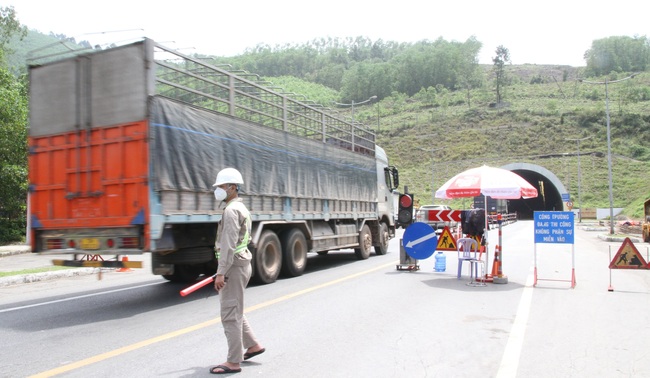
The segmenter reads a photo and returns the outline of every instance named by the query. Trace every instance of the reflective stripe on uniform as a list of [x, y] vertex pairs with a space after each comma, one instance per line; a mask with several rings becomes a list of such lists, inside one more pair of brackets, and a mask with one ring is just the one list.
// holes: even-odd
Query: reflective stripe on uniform
[[[250, 237], [249, 229], [251, 228], [251, 223], [252, 223], [250, 215], [250, 211], [246, 216], [246, 231], [241, 243], [236, 246], [235, 250], [235, 254], [239, 254], [245, 251], [246, 250], [249, 243]], [[215, 251], [216, 257], [218, 260], [220, 257], [220, 251]], [[231, 201], [226, 207], [226, 208], [230, 206], [231, 204], [235, 203], [235, 201]]]

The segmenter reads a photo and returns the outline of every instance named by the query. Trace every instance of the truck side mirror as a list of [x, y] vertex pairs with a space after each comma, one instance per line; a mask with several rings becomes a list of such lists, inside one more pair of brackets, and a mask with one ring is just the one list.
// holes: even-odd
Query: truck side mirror
[[386, 182], [391, 191], [399, 187], [399, 176], [397, 168], [393, 166], [389, 166], [384, 168], [384, 169], [386, 176]]

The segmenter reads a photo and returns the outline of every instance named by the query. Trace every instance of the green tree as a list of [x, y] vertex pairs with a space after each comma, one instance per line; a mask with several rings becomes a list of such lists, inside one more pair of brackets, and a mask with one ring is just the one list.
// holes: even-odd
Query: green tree
[[499, 104], [502, 102], [503, 96], [503, 87], [505, 86], [507, 78], [506, 79], [505, 64], [510, 62], [510, 57], [509, 50], [502, 45], [499, 45], [495, 51], [496, 55], [492, 60], [494, 64], [493, 71], [495, 75], [496, 91], [496, 97], [497, 95], [496, 103]]
[[341, 64], [329, 64], [323, 66], [323, 67], [307, 76], [306, 79], [324, 85], [328, 87], [336, 90], [340, 90], [341, 88], [343, 77], [346, 71], [345, 65]]
[[458, 82], [457, 87], [466, 90], [467, 105], [471, 108], [471, 90], [481, 86], [483, 76], [478, 61], [478, 54], [483, 45], [472, 35], [460, 48], [460, 56], [455, 67], [457, 72]]
[[13, 36], [17, 36], [21, 39], [27, 35], [27, 28], [21, 25], [16, 16], [15, 9], [12, 6], [8, 7], [0, 7], [0, 51], [2, 55], [2, 63], [4, 66], [4, 57], [12, 52], [7, 47]]
[[27, 92], [24, 78], [18, 79], [8, 71], [4, 58], [7, 54], [6, 45], [14, 34], [24, 35], [24, 29], [16, 19], [13, 7], [0, 8], [0, 129], [0, 242], [4, 243], [22, 239], [26, 223], [27, 164]]
[[[395, 89], [403, 93], [410, 95], [417, 93], [423, 88], [436, 87], [440, 85], [451, 90], [475, 81], [478, 68], [477, 57], [481, 44], [472, 37], [466, 43], [450, 42], [440, 38], [435, 41], [420, 41], [410, 46], [389, 62], [394, 66], [395, 74]], [[462, 85], [461, 80], [466, 80]], [[465, 74], [470, 76], [464, 78]]]
[[381, 62], [377, 63], [363, 62], [354, 65], [344, 73], [342, 81], [341, 94], [341, 101], [345, 102], [356, 101], [354, 102], [362, 101], [372, 96], [376, 96], [381, 99], [387, 97], [392, 93], [394, 76], [391, 64]]
[[398, 92], [405, 93], [409, 95], [413, 95], [418, 92], [422, 88], [432, 86], [430, 82], [426, 77], [424, 68], [427, 64], [427, 59], [424, 46], [421, 44], [412, 46], [394, 59], [393, 63], [396, 67], [395, 88]]
[[615, 72], [641, 72], [647, 70], [650, 65], [650, 41], [645, 37], [612, 36], [612, 37], [605, 38], [593, 41], [590, 49], [585, 52], [584, 57], [587, 63], [586, 74], [590, 76], [598, 76], [605, 75]]

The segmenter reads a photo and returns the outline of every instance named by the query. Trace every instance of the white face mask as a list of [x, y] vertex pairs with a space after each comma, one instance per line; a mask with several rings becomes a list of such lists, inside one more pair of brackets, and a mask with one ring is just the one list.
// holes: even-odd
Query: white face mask
[[217, 188], [214, 192], [215, 197], [217, 201], [223, 201], [225, 200], [227, 196], [227, 192], [225, 190], [221, 188]]

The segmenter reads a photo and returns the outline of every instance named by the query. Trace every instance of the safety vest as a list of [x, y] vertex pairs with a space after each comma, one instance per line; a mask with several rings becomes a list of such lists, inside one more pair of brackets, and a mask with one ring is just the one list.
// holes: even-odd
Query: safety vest
[[[247, 249], [250, 239], [250, 235], [249, 231], [252, 221], [251, 222], [250, 212], [247, 213], [245, 218], [246, 226], [246, 231], [243, 238], [241, 243], [238, 244], [235, 248], [235, 254], [239, 254], [243, 252]], [[216, 258], [219, 259], [220, 257], [220, 251], [216, 251]], [[232, 201], [225, 206], [227, 208], [236, 201]]]

